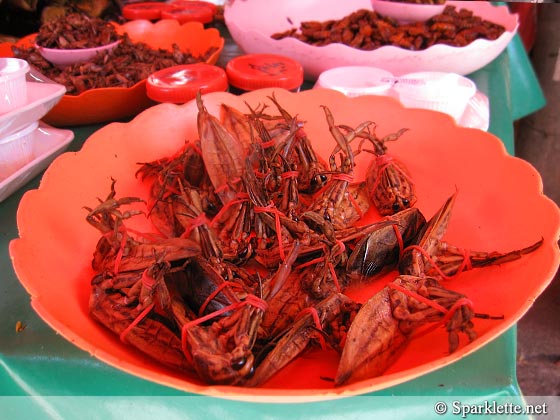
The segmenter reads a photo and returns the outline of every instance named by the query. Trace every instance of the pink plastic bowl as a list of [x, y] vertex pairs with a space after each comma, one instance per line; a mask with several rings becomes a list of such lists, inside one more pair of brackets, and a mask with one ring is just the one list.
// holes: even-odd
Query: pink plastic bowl
[[58, 49], [46, 48], [36, 45], [36, 47], [45, 59], [55, 65], [63, 67], [73, 64], [86, 62], [92, 60], [98, 53], [110, 50], [116, 47], [121, 42], [120, 40], [99, 47], [80, 49]]
[[374, 11], [384, 16], [390, 17], [396, 20], [400, 23], [410, 23], [414, 22], [425, 21], [438, 14], [442, 13], [447, 4], [430, 4], [412, 3], [384, 0], [371, 0], [371, 4]]

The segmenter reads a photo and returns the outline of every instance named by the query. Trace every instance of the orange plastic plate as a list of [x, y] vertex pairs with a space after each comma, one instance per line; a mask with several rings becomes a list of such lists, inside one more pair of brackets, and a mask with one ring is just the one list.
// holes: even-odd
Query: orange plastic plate
[[[117, 197], [136, 196], [147, 198], [148, 188], [135, 178], [138, 162], [146, 162], [173, 154], [187, 139], [196, 140], [196, 106], [192, 101], [184, 105], [162, 104], [149, 108], [127, 123], [112, 123], [95, 132], [79, 152], [62, 154], [47, 170], [38, 189], [27, 192], [22, 198], [17, 215], [19, 238], [10, 242], [10, 254], [18, 277], [31, 296], [32, 306], [43, 319], [65, 338], [102, 361], [137, 376], [189, 392], [240, 400], [278, 402], [323, 400], [372, 392], [410, 380], [454, 362], [481, 348], [515, 324], [551, 281], [559, 265], [560, 212], [557, 206], [543, 194], [541, 177], [529, 163], [507, 154], [500, 140], [484, 131], [457, 126], [448, 115], [431, 111], [405, 109], [392, 98], [367, 96], [350, 99], [335, 91], [320, 89], [296, 93], [275, 89], [278, 100], [291, 113], [306, 121], [306, 131], [322, 157], [327, 159], [335, 144], [328, 131], [321, 105], [327, 105], [333, 112], [336, 123], [354, 126], [366, 120], [375, 121], [380, 137], [404, 127], [411, 129], [396, 142], [390, 143], [390, 152], [407, 165], [417, 186], [419, 209], [430, 218], [449, 196], [457, 192], [456, 204], [445, 239], [459, 246], [473, 249], [504, 251], [523, 247], [544, 237], [544, 246], [521, 260], [465, 273], [446, 283], [446, 287], [462, 292], [474, 302], [476, 312], [505, 316], [503, 320], [474, 320], [478, 337], [472, 344], [463, 340], [456, 353], [448, 354], [447, 335], [442, 327], [412, 340], [398, 361], [382, 376], [335, 389], [324, 377], [335, 377], [338, 357], [334, 352], [313, 351], [296, 360], [262, 388], [255, 389], [227, 386], [207, 386], [194, 377], [171, 371], [119, 341], [118, 337], [91, 319], [88, 314], [92, 255], [100, 234], [85, 221], [86, 212], [82, 207], [96, 205], [98, 198], [108, 194], [112, 178], [116, 179]], [[239, 97], [226, 93], [212, 93], [204, 96], [205, 106], [216, 116], [221, 102], [244, 110], [246, 100], [253, 108], [267, 102], [272, 89], [248, 93]], [[348, 291], [350, 297], [363, 301], [395, 277], [392, 271], [376, 281]], [[371, 154], [363, 153], [357, 157], [357, 179], [362, 179]], [[150, 224], [143, 216], [130, 227], [145, 231], [150, 230]], [[374, 209], [367, 213], [365, 222], [380, 218]]]
[[[91, 89], [77, 95], [64, 95], [58, 104], [44, 117], [44, 121], [55, 126], [67, 126], [92, 124], [120, 120], [135, 115], [156, 103], [146, 96], [146, 81], [142, 80], [129, 88], [118, 87]], [[161, 48], [171, 50], [173, 43], [177, 44], [181, 50], [196, 55], [203, 54], [211, 48], [216, 48], [216, 52], [211, 55], [206, 63], [215, 65], [224, 46], [225, 41], [220, 35], [218, 30], [214, 28], [205, 29], [203, 25], [197, 22], [190, 22], [182, 25], [173, 19], [164, 19], [155, 23], [145, 20], [136, 20], [128, 22], [122, 25], [114, 24], [120, 34], [127, 32], [133, 42], [143, 42], [154, 48]], [[36, 33], [20, 39], [15, 46], [32, 46]], [[2, 43], [0, 47], [0, 56], [13, 56], [10, 43]]]

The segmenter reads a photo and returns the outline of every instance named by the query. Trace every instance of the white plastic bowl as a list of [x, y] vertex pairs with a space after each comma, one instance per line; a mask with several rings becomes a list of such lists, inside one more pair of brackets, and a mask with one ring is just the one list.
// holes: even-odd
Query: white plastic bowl
[[442, 13], [446, 5], [446, 4], [432, 4], [411, 3], [383, 0], [371, 0], [371, 4], [374, 11], [384, 16], [390, 17], [396, 20], [400, 23], [410, 23], [414, 22], [425, 21], [436, 15]]
[[29, 70], [29, 66], [26, 60], [15, 58], [0, 58], [0, 114], [7, 113], [20, 107], [27, 102], [27, 95], [26, 74]]
[[302, 21], [322, 21], [330, 19], [339, 19], [359, 9], [372, 9], [371, 0], [285, 0], [272, 2], [259, 0], [238, 0], [226, 4], [224, 11], [225, 22], [233, 39], [245, 53], [267, 53], [284, 55], [299, 61], [304, 68], [306, 80], [315, 80], [324, 71], [334, 67], [358, 65], [373, 66], [389, 71], [397, 76], [416, 71], [441, 71], [468, 74], [482, 68], [496, 58], [506, 47], [517, 31], [518, 25], [518, 15], [511, 13], [506, 5], [496, 6], [486, 1], [448, 1], [447, 5], [453, 5], [460, 9], [466, 9], [483, 18], [504, 26], [506, 30], [497, 40], [478, 39], [463, 48], [437, 44], [424, 50], [414, 51], [392, 46], [385, 46], [370, 51], [360, 50], [341, 44], [335, 43], [320, 47], [307, 44], [294, 38], [272, 39], [270, 35], [299, 27]]
[[67, 90], [64, 85], [53, 83], [26, 82], [27, 90], [27, 101], [21, 106], [16, 109], [6, 113], [0, 114], [0, 138], [4, 137], [21, 129], [32, 122], [42, 119], [61, 99]]
[[33, 148], [32, 137], [33, 133], [38, 127], [38, 120], [29, 124], [20, 130], [7, 136], [0, 138], [0, 181], [6, 178], [33, 159]]
[[393, 74], [385, 70], [374, 67], [366, 66], [344, 66], [337, 67], [327, 70], [320, 74], [314, 87], [317, 88], [326, 88], [336, 90], [341, 92], [347, 96], [354, 97], [364, 95], [389, 95], [395, 79]]
[[36, 47], [44, 58], [51, 63], [60, 67], [65, 67], [72, 64], [88, 62], [95, 58], [98, 53], [110, 50], [116, 47], [121, 41], [119, 40], [112, 43], [97, 47], [80, 49], [59, 49], [47, 48], [36, 45]]
[[417, 72], [403, 75], [399, 78], [394, 87], [399, 99], [404, 106], [411, 108], [419, 108], [435, 110], [449, 114], [458, 122], [459, 122], [465, 111], [470, 100], [476, 95], [477, 91], [476, 84], [468, 78], [454, 73], [436, 72]]

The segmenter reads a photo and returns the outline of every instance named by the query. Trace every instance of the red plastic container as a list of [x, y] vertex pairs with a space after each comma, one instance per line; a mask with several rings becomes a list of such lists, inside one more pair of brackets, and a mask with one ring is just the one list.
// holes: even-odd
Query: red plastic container
[[123, 6], [121, 13], [124, 18], [130, 20], [144, 19], [149, 20], [158, 20], [162, 18], [162, 12], [170, 7], [170, 5], [165, 3], [159, 2], [141, 2], [139, 3], [133, 3]]
[[158, 102], [179, 103], [185, 103], [195, 98], [198, 91], [202, 93], [221, 91], [226, 91], [228, 88], [228, 82], [226, 72], [220, 67], [202, 63], [197, 63], [170, 67], [154, 73], [147, 78], [146, 91], [149, 98]]
[[298, 91], [303, 82], [304, 76], [303, 68], [299, 62], [293, 59], [281, 55], [269, 54], [247, 54], [235, 58], [229, 61], [226, 67], [226, 71], [230, 85], [241, 91], [251, 91], [263, 88], [278, 87], [293, 91]]

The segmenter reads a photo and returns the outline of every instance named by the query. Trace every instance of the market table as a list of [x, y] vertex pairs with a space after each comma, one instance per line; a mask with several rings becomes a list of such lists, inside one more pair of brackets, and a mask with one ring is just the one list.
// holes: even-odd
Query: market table
[[[461, 400], [464, 404], [506, 398], [524, 401], [516, 377], [516, 327], [512, 328], [485, 347], [453, 364], [411, 381], [364, 396], [318, 402], [291, 404], [260, 404], [197, 396], [153, 383], [125, 373], [101, 362], [58, 335], [35, 314], [30, 304], [30, 297], [19, 282], [12, 268], [8, 251], [9, 242], [18, 236], [16, 216], [19, 201], [26, 191], [38, 187], [40, 180], [38, 176], [0, 204], [0, 408], [3, 418], [90, 418], [162, 418], [254, 418], [288, 417], [293, 418], [351, 418], [384, 414], [396, 418], [428, 418], [434, 415], [434, 403], [442, 399], [446, 401]], [[501, 138], [510, 154], [514, 153], [513, 121], [534, 112], [545, 105], [545, 99], [519, 36], [515, 36], [508, 48], [490, 64], [470, 76], [477, 84], [478, 88], [490, 98], [490, 132]], [[73, 127], [75, 138], [68, 151], [78, 151], [88, 137], [103, 125]], [[15, 331], [19, 321], [26, 327], [22, 332]]]

